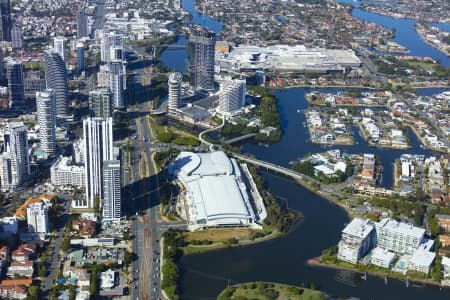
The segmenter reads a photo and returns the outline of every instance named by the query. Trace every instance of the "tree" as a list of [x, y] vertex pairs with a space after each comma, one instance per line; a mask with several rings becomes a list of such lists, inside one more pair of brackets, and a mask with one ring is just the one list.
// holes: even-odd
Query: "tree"
[[29, 300], [38, 300], [39, 298], [39, 291], [40, 293], [39, 287], [35, 285], [31, 285], [28, 290], [28, 295], [26, 299]]
[[61, 249], [65, 252], [67, 252], [70, 248], [70, 236], [68, 236], [66, 235], [62, 241], [61, 245]]
[[69, 285], [69, 300], [75, 300], [75, 289], [73, 285]]
[[96, 194], [94, 198], [94, 202], [93, 206], [94, 210], [97, 214], [100, 213], [100, 198], [98, 194]]

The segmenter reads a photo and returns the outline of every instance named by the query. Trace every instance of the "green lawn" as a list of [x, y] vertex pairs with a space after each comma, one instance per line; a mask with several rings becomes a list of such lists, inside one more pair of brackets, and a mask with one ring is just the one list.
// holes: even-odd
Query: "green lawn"
[[276, 300], [301, 300], [305, 299], [312, 300], [319, 300], [326, 299], [326, 294], [322, 292], [309, 289], [286, 285], [267, 282], [253, 282], [231, 286], [227, 288], [219, 295], [218, 300], [239, 299]]

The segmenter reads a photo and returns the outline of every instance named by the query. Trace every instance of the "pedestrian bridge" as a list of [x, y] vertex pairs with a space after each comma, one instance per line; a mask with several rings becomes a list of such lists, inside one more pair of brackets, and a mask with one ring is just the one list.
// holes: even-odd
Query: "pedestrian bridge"
[[320, 183], [319, 182], [307, 176], [301, 174], [290, 169], [264, 161], [248, 156], [240, 154], [234, 153], [230, 154], [237, 159], [238, 159], [252, 164], [281, 174], [287, 176], [291, 177], [295, 179], [305, 180], [316, 183]]

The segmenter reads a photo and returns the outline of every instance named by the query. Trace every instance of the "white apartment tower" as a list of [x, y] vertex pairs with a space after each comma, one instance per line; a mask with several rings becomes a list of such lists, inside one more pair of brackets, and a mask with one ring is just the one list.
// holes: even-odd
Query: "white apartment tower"
[[0, 191], [5, 192], [11, 189], [12, 189], [12, 162], [10, 152], [5, 152], [1, 154], [0, 155]]
[[121, 216], [121, 188], [122, 184], [121, 177], [121, 165], [120, 160], [109, 160], [104, 162], [103, 167], [103, 198], [103, 211], [102, 216], [104, 220], [119, 220]]
[[39, 136], [41, 144], [41, 150], [46, 153], [47, 157], [50, 157], [56, 154], [56, 96], [55, 92], [51, 89], [47, 89], [36, 93], [37, 118], [40, 129], [39, 130]]
[[376, 246], [385, 250], [393, 252], [397, 254], [405, 254], [412, 255], [421, 243], [424, 237], [425, 229], [417, 227], [413, 225], [386, 218], [375, 224], [376, 226]]
[[182, 77], [181, 73], [177, 72], [176, 73], [172, 73], [169, 75], [168, 84], [168, 114], [172, 114], [180, 107], [181, 103], [181, 91]]
[[30, 204], [27, 208], [27, 215], [28, 231], [31, 233], [42, 233], [46, 234], [49, 232], [48, 219], [48, 210], [46, 205], [42, 202]]
[[375, 242], [375, 225], [369, 220], [359, 218], [355, 218], [346, 226], [342, 232], [342, 237], [338, 245], [338, 259], [352, 263], [358, 263], [361, 258], [374, 246]]
[[230, 80], [225, 82], [221, 85], [221, 89], [219, 95], [219, 100], [218, 111], [222, 113], [226, 113], [240, 108], [245, 105], [246, 85], [245, 80]]
[[109, 65], [105, 65], [107, 64], [103, 65], [100, 65], [100, 67], [99, 71], [97, 75], [97, 84], [98, 88], [105, 88], [109, 87]]
[[85, 167], [81, 165], [76, 165], [72, 163], [72, 158], [60, 156], [55, 163], [51, 166], [50, 171], [51, 184], [58, 186], [70, 186], [85, 187]]
[[122, 35], [115, 32], [104, 33], [101, 44], [101, 61], [107, 64], [114, 60], [124, 60], [123, 45], [123, 39]]
[[27, 180], [30, 175], [30, 165], [28, 153], [29, 152], [28, 143], [28, 138], [27, 127], [21, 122], [10, 122], [9, 125], [10, 153], [11, 156], [12, 188], [15, 188], [21, 185]]
[[109, 84], [110, 90], [112, 94], [112, 99], [113, 107], [117, 108], [121, 108], [125, 106], [124, 95], [124, 72], [123, 65], [122, 61], [118, 60], [116, 61], [112, 61], [109, 65]]
[[66, 61], [65, 46], [66, 39], [64, 37], [60, 36], [54, 38], [54, 51], [59, 54], [64, 62]]
[[83, 121], [84, 144], [85, 176], [86, 198], [84, 203], [75, 203], [74, 207], [86, 207], [90, 208], [94, 207], [94, 199], [97, 197], [103, 200], [103, 165], [104, 161], [113, 159], [113, 136], [112, 117], [105, 118], [97, 117], [92, 118], [90, 117]]

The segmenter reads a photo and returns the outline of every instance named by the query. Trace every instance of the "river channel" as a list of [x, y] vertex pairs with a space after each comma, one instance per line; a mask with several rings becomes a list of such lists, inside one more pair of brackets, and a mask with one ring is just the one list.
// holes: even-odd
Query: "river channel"
[[[181, 298], [194, 300], [213, 299], [229, 284], [260, 280], [309, 286], [313, 281], [316, 287], [332, 295], [343, 297], [355, 296], [364, 299], [450, 299], [450, 291], [446, 289], [441, 291], [437, 288], [413, 285], [407, 288], [404, 282], [389, 279], [386, 285], [384, 280], [370, 276], [365, 280], [361, 280], [361, 275], [353, 272], [306, 266], [307, 259], [320, 255], [322, 250], [337, 243], [342, 229], [349, 219], [343, 210], [289, 180], [264, 173], [266, 184], [276, 196], [286, 200], [289, 208], [303, 212], [304, 220], [286, 236], [282, 238], [254, 245], [181, 257], [180, 264], [182, 275], [180, 282]], [[281, 142], [270, 146], [251, 143], [244, 144], [241, 148], [243, 153], [251, 153], [257, 157], [287, 167], [289, 162], [309, 152], [317, 152], [325, 150], [310, 143], [307, 130], [304, 126], [306, 116], [300, 111], [308, 107], [305, 95], [310, 89], [296, 88], [275, 91], [279, 104], [283, 136]], [[429, 151], [420, 147], [416, 137], [410, 133], [413, 148], [406, 151], [394, 150], [385, 150], [369, 147], [356, 131], [357, 145], [339, 148], [350, 153], [375, 153], [380, 155], [385, 166], [383, 181], [383, 185], [389, 188], [392, 184], [392, 162], [403, 153], [433, 154]], [[170, 67], [181, 71], [185, 70], [186, 52], [177, 50], [166, 50], [162, 55], [163, 62]], [[196, 12], [192, 0], [184, 0], [183, 4], [194, 16], [193, 22], [213, 29], [218, 22]], [[440, 89], [419, 90], [420, 94], [428, 95], [443, 91]], [[177, 43], [185, 43], [185, 38], [181, 37]], [[330, 93], [338, 89], [329, 89]], [[221, 30], [221, 26], [215, 28]]]

